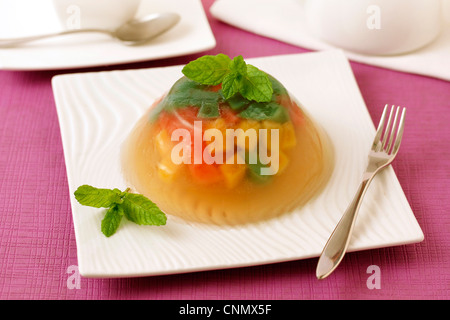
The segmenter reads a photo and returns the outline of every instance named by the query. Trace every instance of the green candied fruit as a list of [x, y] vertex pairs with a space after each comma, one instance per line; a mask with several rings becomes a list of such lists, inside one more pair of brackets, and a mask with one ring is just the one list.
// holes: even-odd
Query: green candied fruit
[[262, 175], [261, 172], [261, 168], [264, 168], [268, 166], [263, 164], [258, 161], [257, 163], [253, 164], [247, 164], [248, 169], [248, 175], [251, 181], [257, 183], [263, 184], [266, 183], [271, 180], [272, 176], [270, 175]]
[[218, 107], [221, 96], [217, 91], [206, 90], [209, 86], [199, 84], [185, 77], [181, 77], [173, 86], [163, 101], [164, 109], [169, 110], [190, 106], [204, 107], [210, 110], [217, 108], [217, 117], [218, 115]]
[[264, 103], [260, 103], [254, 102], [249, 105], [246, 109], [238, 114], [239, 117], [247, 119], [251, 119], [260, 121], [267, 120], [283, 123], [289, 120], [289, 116], [287, 110], [281, 105], [275, 102]]
[[266, 120], [270, 120], [282, 123], [289, 120], [289, 115], [285, 107], [277, 103], [278, 97], [289, 94], [281, 83], [270, 75], [268, 75], [274, 89], [271, 102], [261, 102], [251, 101], [245, 98], [239, 93], [228, 99], [223, 98], [222, 89], [218, 90], [211, 90], [212, 86], [200, 84], [184, 76], [176, 81], [164, 99], [159, 104], [153, 113], [153, 118], [162, 110], [170, 111], [190, 106], [200, 107], [197, 116], [200, 118], [215, 118], [220, 117], [220, 113], [219, 108], [222, 103], [228, 104], [232, 110], [236, 111], [238, 117], [245, 119], [249, 119], [261, 121]]

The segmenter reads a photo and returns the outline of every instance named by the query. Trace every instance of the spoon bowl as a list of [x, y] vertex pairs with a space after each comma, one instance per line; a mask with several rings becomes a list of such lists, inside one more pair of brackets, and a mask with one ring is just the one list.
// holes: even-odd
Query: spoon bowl
[[180, 19], [180, 15], [173, 13], [155, 13], [139, 18], [133, 19], [124, 24], [116, 30], [113, 34], [116, 38], [122, 41], [133, 44], [139, 44], [144, 43], [166, 32], [178, 23]]
[[94, 32], [107, 34], [127, 45], [138, 45], [146, 43], [152, 39], [164, 33], [176, 25], [180, 21], [180, 16], [175, 13], [155, 13], [130, 20], [122, 25], [114, 31], [103, 29], [73, 29], [55, 33], [18, 38], [8, 39], [0, 39], [0, 48], [5, 48], [18, 46], [25, 43], [53, 37], [86, 32]]

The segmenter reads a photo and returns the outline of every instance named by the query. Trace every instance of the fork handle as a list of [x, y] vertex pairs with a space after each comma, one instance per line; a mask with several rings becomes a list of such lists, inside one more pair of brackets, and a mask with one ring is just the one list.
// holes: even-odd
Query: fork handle
[[352, 201], [346, 210], [327, 242], [323, 250], [319, 259], [316, 271], [316, 275], [318, 279], [323, 279], [333, 272], [342, 260], [349, 244], [353, 228], [360, 205], [368, 187], [374, 175], [371, 175], [363, 178]]

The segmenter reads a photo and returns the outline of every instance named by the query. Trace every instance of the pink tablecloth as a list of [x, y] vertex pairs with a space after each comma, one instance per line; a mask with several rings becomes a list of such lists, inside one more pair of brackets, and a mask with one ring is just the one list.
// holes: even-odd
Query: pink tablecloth
[[[339, 269], [325, 280], [319, 281], [314, 277], [317, 258], [271, 265], [168, 276], [125, 279], [93, 279], [81, 278], [78, 283], [74, 281], [72, 268], [77, 265], [77, 255], [60, 132], [50, 80], [54, 75], [66, 72], [20, 72], [0, 71], [0, 299], [332, 299], [450, 299], [450, 196], [449, 192], [450, 170], [450, 82], [398, 72], [351, 62], [355, 76], [371, 115], [377, 121], [385, 102], [408, 107], [408, 120], [400, 154], [393, 165], [402, 186], [426, 238], [422, 243], [352, 253], [348, 254]], [[306, 50], [252, 34], [216, 21], [207, 14], [218, 45], [207, 54], [225, 53], [231, 56], [241, 54], [247, 58], [252, 57], [305, 52]], [[143, 68], [183, 64], [205, 53], [176, 58], [110, 68]], [[381, 288], [369, 289], [367, 268], [372, 265], [379, 266]], [[207, 12], [213, 0], [203, 0]]]

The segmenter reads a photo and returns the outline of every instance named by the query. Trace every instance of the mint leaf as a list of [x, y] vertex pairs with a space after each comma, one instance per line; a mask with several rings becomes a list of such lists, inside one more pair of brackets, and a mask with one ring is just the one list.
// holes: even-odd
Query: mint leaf
[[233, 72], [238, 73], [242, 75], [245, 75], [247, 72], [247, 65], [242, 56], [240, 55], [235, 57], [234, 57], [229, 64], [230, 73], [231, 72]]
[[215, 56], [209, 55], [203, 56], [189, 63], [182, 69], [182, 73], [187, 77], [193, 80], [202, 84], [209, 85], [216, 85], [221, 83], [226, 74], [230, 71], [229, 67], [231, 60], [229, 57], [223, 54], [219, 54]]
[[222, 83], [222, 92], [224, 99], [228, 99], [235, 95], [235, 94], [239, 92], [239, 91], [242, 86], [243, 81], [243, 77], [241, 74], [234, 72], [227, 74], [224, 79]]
[[118, 189], [101, 189], [86, 185], [81, 185], [75, 192], [75, 197], [80, 204], [99, 208], [103, 207], [108, 209], [101, 223], [101, 230], [104, 235], [109, 237], [116, 232], [121, 222], [123, 216], [131, 221], [141, 225], [164, 225], [166, 222], [166, 216], [154, 203], [144, 196], [139, 194], [130, 193], [128, 188], [122, 192]]
[[139, 194], [128, 193], [124, 199], [122, 206], [125, 215], [127, 219], [140, 225], [165, 225], [166, 221], [166, 217], [164, 213], [150, 200], [144, 196]]
[[222, 89], [223, 95], [225, 99], [229, 99], [242, 90], [244, 84], [244, 80], [247, 76], [247, 65], [241, 55], [240, 55], [232, 59], [230, 66], [230, 73], [225, 76], [222, 83]]
[[266, 73], [251, 65], [247, 65], [247, 74], [244, 79], [240, 92], [243, 96], [249, 100], [254, 100], [258, 102], [267, 102], [271, 101], [273, 92], [272, 84], [267, 74]]
[[106, 213], [106, 214], [101, 223], [101, 230], [103, 234], [107, 237], [109, 237], [114, 234], [117, 230], [124, 214], [122, 207], [120, 204], [114, 204]]
[[107, 208], [111, 207], [114, 203], [118, 203], [122, 201], [120, 197], [121, 193], [120, 190], [116, 189], [111, 190], [109, 189], [103, 189], [97, 188], [87, 185], [81, 185], [74, 193], [75, 197], [78, 202], [83, 205], [88, 206], [99, 208], [103, 207]]
[[241, 55], [237, 56], [232, 59], [222, 53], [215, 56], [207, 55], [199, 58], [187, 64], [182, 71], [186, 77], [198, 83], [205, 85], [215, 85], [222, 84], [222, 94], [225, 99], [229, 99], [239, 93], [246, 99], [250, 101], [263, 102], [271, 102], [274, 91], [272, 82], [267, 74], [254, 66], [246, 63]]

